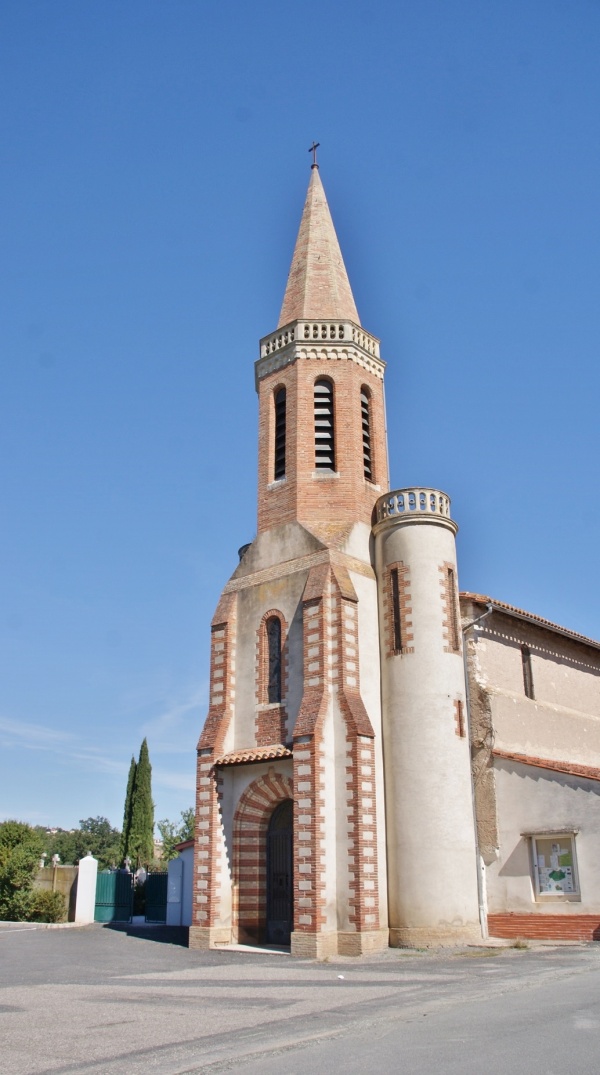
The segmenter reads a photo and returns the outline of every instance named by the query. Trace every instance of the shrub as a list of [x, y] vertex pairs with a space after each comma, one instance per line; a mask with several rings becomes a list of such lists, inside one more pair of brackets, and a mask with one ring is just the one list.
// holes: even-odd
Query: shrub
[[61, 893], [38, 889], [34, 889], [28, 895], [27, 917], [23, 920], [34, 922], [59, 923], [66, 920], [67, 910], [65, 898]]

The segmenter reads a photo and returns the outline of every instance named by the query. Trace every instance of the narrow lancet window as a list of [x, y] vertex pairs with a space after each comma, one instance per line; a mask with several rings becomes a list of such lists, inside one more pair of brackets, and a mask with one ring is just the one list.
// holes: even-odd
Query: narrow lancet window
[[399, 585], [398, 568], [392, 568], [390, 573], [391, 583], [392, 614], [393, 630], [393, 643], [394, 653], [398, 654], [402, 652], [402, 633], [400, 609], [400, 598]]
[[372, 451], [371, 444], [371, 397], [368, 390], [364, 386], [361, 390], [361, 410], [364, 476], [368, 481], [373, 481]]
[[451, 650], [455, 652], [460, 652], [460, 637], [459, 614], [455, 572], [453, 568], [448, 568], [447, 575], [448, 609], [450, 622], [449, 625], [449, 637]]
[[314, 389], [315, 452], [315, 469], [335, 470], [334, 410], [333, 405], [333, 385], [329, 380], [320, 379], [315, 382]]
[[275, 404], [275, 439], [274, 462], [274, 479], [277, 480], [283, 478], [286, 472], [286, 388], [280, 388], [275, 394], [274, 400]]
[[523, 676], [524, 688], [526, 698], [534, 699], [534, 690], [530, 649], [526, 646], [521, 646], [521, 652]]
[[281, 669], [281, 622], [277, 616], [271, 616], [266, 623], [268, 666], [267, 698], [269, 704], [281, 702], [281, 686], [282, 682]]

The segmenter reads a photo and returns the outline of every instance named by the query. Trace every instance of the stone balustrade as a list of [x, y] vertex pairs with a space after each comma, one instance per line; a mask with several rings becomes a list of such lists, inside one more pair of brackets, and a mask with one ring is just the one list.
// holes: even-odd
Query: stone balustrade
[[260, 357], [264, 358], [294, 342], [341, 342], [355, 345], [376, 358], [380, 357], [379, 341], [354, 323], [349, 321], [327, 320], [312, 321], [306, 320], [299, 320], [282, 327], [260, 341]]
[[378, 499], [375, 506], [375, 512], [376, 524], [388, 519], [404, 517], [435, 517], [450, 521], [450, 498], [443, 492], [429, 488], [407, 488], [386, 493]]

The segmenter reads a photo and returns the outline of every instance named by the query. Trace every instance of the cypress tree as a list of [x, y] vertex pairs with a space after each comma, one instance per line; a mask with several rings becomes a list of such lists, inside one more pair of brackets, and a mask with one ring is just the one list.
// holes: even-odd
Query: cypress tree
[[136, 778], [137, 766], [134, 758], [132, 755], [129, 772], [125, 801], [120, 849], [120, 862], [122, 864], [129, 853], [129, 839], [131, 827], [132, 805]]
[[146, 738], [144, 738], [140, 750], [139, 759], [137, 765], [132, 798], [130, 830], [127, 845], [127, 852], [136, 868], [142, 865], [147, 866], [152, 860], [154, 856], [154, 805], [152, 800], [151, 781], [151, 766]]

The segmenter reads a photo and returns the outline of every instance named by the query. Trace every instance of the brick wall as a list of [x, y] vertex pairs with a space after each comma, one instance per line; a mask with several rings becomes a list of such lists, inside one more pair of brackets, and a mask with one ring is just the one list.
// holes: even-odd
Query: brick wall
[[[388, 480], [383, 388], [380, 378], [347, 358], [340, 348], [339, 361], [298, 359], [285, 368], [266, 375], [259, 383], [259, 448], [258, 527], [260, 532], [286, 521], [296, 520], [307, 523], [320, 521], [355, 522], [361, 520], [370, 525], [374, 504], [380, 492], [388, 489]], [[333, 383], [336, 472], [315, 471], [314, 408], [314, 381], [325, 376]], [[286, 387], [286, 477], [274, 482], [274, 444], [275, 428], [274, 395], [280, 387]], [[371, 443], [373, 482], [364, 478], [361, 403], [361, 389], [364, 384], [371, 396]]]
[[488, 919], [488, 931], [490, 936], [504, 939], [565, 940], [584, 942], [600, 940], [600, 915], [551, 914], [546, 912], [534, 914], [520, 913], [489, 914]]

